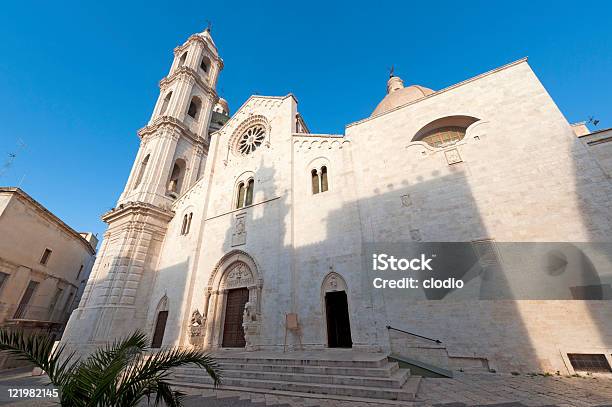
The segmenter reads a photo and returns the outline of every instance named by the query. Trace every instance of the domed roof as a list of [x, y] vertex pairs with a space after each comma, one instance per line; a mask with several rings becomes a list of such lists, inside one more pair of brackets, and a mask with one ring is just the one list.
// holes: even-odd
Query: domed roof
[[377, 106], [371, 115], [374, 116], [391, 110], [399, 106], [401, 106], [424, 97], [435, 92], [431, 89], [417, 85], [412, 85], [404, 88], [403, 82], [398, 76], [391, 76], [387, 84], [387, 94]]
[[218, 113], [223, 113], [227, 115], [229, 115], [229, 111], [230, 112], [228, 103], [224, 98], [220, 97], [218, 101], [216, 103], [213, 110], [220, 112]]

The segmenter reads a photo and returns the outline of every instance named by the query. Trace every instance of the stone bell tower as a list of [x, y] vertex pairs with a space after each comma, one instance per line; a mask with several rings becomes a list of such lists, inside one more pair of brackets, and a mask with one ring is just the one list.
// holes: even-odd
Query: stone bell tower
[[217, 79], [223, 65], [208, 28], [204, 32], [192, 35], [185, 43], [174, 50], [174, 60], [168, 76], [160, 81], [160, 93], [149, 123], [138, 132], [140, 147], [126, 185], [115, 208], [103, 215], [102, 219], [109, 225], [98, 253], [98, 257], [78, 308], [71, 316], [62, 341], [70, 345], [77, 345], [85, 352], [93, 345], [127, 335], [137, 329], [144, 329], [150, 293], [155, 277], [155, 268], [168, 223], [174, 215], [171, 209], [172, 203], [202, 176], [208, 152], [210, 120], [213, 108], [219, 98], [215, 90]]

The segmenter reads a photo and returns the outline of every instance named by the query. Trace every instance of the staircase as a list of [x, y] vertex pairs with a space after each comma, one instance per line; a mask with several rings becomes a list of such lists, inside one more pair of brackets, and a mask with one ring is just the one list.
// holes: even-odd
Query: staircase
[[[399, 368], [398, 363], [389, 361], [386, 354], [356, 352], [349, 350], [327, 350], [325, 351], [277, 353], [271, 352], [217, 352], [212, 355], [219, 363], [223, 372], [222, 389], [269, 393], [289, 393], [298, 396], [352, 400], [363, 399], [414, 401], [421, 377], [411, 376], [409, 370]], [[207, 388], [212, 387], [212, 382], [204, 370], [196, 367], [175, 368], [172, 384], [182, 387], [194, 387]]]

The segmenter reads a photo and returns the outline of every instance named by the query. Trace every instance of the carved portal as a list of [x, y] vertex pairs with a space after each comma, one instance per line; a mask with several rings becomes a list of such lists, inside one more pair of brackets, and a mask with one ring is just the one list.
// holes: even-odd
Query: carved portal
[[207, 349], [216, 349], [222, 347], [224, 323], [226, 315], [227, 295], [230, 290], [242, 288], [248, 289], [248, 300], [244, 308], [242, 316], [242, 327], [244, 331], [246, 345], [245, 350], [255, 350], [259, 348], [260, 342], [261, 318], [261, 295], [263, 282], [254, 259], [245, 252], [238, 250], [234, 250], [223, 257], [211, 274], [205, 300], [205, 307], [203, 320], [205, 321], [203, 347]]

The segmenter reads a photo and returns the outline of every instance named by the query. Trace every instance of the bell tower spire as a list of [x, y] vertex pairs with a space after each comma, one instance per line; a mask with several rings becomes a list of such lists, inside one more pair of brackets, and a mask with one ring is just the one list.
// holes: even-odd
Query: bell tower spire
[[156, 263], [168, 224], [174, 215], [171, 209], [174, 201], [198, 181], [204, 169], [209, 147], [209, 128], [212, 111], [219, 98], [216, 92], [217, 78], [224, 65], [208, 29], [192, 35], [181, 45], [174, 49], [174, 58], [168, 75], [160, 81], [160, 92], [149, 122], [138, 133], [140, 144], [133, 167], [116, 207], [101, 217], [109, 225], [78, 309], [73, 312], [62, 341], [85, 353], [98, 340], [123, 337], [137, 329], [145, 329], [150, 290], [155, 279]]

